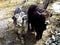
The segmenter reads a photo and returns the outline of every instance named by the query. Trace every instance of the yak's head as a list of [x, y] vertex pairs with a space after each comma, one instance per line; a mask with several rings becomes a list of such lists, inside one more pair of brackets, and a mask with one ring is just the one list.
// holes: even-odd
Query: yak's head
[[25, 26], [25, 25], [27, 21], [27, 15], [23, 12], [18, 13], [20, 14], [16, 14], [17, 16], [16, 15], [17, 19], [17, 25], [21, 26]]

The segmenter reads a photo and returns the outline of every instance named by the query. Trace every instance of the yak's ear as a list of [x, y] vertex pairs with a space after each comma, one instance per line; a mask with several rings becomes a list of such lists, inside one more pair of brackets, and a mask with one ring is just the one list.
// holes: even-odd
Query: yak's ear
[[11, 18], [14, 19], [14, 16]]
[[16, 17], [14, 16], [11, 18], [14, 20], [16, 20]]

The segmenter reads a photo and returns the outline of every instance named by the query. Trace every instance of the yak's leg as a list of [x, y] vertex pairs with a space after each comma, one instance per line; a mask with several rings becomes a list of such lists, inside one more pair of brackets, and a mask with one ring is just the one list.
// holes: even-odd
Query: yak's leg
[[36, 29], [37, 37], [36, 35], [36, 40], [38, 40], [42, 38], [42, 33], [43, 33], [42, 29], [38, 28], [34, 28]]

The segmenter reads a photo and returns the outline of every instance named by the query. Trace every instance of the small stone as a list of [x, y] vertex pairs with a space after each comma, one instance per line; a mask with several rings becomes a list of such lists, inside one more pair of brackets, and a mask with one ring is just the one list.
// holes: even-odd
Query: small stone
[[60, 43], [60, 40], [58, 40], [58, 43]]
[[57, 34], [57, 31], [54, 32]]
[[57, 37], [56, 35], [55, 40], [56, 41], [60, 40], [58, 35]]
[[0, 45], [4, 45], [1, 43], [0, 41]]
[[60, 33], [55, 34], [60, 36]]
[[59, 45], [60, 45], [60, 43], [56, 44]]
[[54, 42], [55, 40], [55, 36], [53, 34], [52, 37], [51, 37]]
[[52, 31], [51, 32], [52, 34], [56, 34]]
[[45, 43], [46, 45], [50, 45], [48, 44], [52, 43], [52, 41], [50, 37]]
[[57, 42], [54, 43], [57, 44]]
[[13, 41], [6, 41], [6, 45], [14, 45]]
[[51, 43], [51, 45], [57, 45], [55, 43]]

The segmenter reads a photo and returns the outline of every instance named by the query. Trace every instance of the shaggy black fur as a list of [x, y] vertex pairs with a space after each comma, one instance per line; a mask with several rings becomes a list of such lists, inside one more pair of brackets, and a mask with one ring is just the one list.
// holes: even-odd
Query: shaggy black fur
[[[39, 15], [36, 11], [36, 7], [39, 7], [36, 5], [31, 5], [28, 10], [28, 30], [30, 30], [29, 25], [30, 23], [33, 29], [35, 29], [35, 30], [37, 34], [36, 39], [41, 39], [42, 38], [42, 34], [43, 32], [46, 28], [45, 21], [45, 17], [43, 15]], [[35, 13], [34, 14], [34, 12], [35, 12]]]

